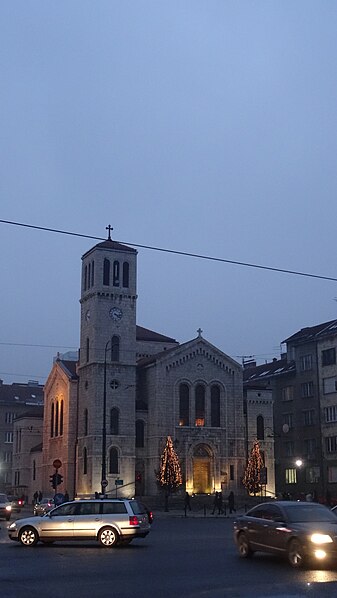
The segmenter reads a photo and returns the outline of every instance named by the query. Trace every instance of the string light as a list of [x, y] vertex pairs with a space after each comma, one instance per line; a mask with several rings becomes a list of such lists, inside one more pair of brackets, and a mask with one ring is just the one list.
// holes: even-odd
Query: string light
[[171, 436], [167, 436], [165, 447], [161, 457], [160, 468], [158, 475], [158, 480], [160, 485], [170, 491], [175, 490], [182, 485], [182, 477], [181, 468], [178, 456], [174, 448]]
[[259, 441], [255, 440], [249, 456], [247, 465], [242, 483], [243, 483], [249, 494], [253, 494], [255, 495], [261, 491], [260, 472], [264, 465], [260, 449]]

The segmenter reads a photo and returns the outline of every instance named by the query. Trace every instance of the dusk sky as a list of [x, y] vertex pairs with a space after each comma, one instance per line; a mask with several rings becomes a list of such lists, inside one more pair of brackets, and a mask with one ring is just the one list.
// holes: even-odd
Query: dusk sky
[[[113, 225], [113, 238], [123, 243], [163, 248], [336, 278], [337, 150], [337, 2], [321, 0], [232, 0], [57, 0], [3, 0], [0, 5], [1, 119], [0, 152], [0, 219], [105, 238], [107, 224]], [[196, 337], [199, 326], [205, 339], [239, 362], [246, 356], [254, 355], [259, 363], [280, 356], [280, 342], [301, 328], [337, 318], [337, 282], [200, 259], [138, 248], [138, 324], [184, 342]], [[6, 383], [34, 380], [45, 383], [57, 351], [65, 352], [79, 347], [81, 255], [99, 241], [0, 223], [0, 378]]]

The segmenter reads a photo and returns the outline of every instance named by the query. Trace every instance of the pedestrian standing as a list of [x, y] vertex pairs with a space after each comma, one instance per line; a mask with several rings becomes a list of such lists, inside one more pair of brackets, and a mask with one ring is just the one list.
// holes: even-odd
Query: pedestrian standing
[[231, 515], [233, 511], [236, 512], [235, 505], [235, 500], [233, 491], [231, 491], [228, 496], [228, 500], [229, 512]]
[[186, 492], [184, 502], [185, 514], [187, 509], [190, 511], [191, 511], [190, 498], [190, 496], [188, 492]]
[[33, 503], [36, 504], [37, 504], [39, 495], [38, 491], [35, 491], [34, 495], [33, 496]]
[[222, 492], [218, 492], [218, 513], [219, 515], [224, 513], [223, 508], [223, 499]]
[[218, 507], [219, 500], [218, 499], [218, 493], [216, 490], [213, 504], [213, 509], [212, 514], [215, 514], [215, 512]]

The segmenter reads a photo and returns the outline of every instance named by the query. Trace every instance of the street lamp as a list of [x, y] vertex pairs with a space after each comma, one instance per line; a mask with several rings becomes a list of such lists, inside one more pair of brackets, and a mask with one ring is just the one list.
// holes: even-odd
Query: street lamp
[[295, 462], [295, 465], [298, 470], [298, 479], [296, 479], [297, 484], [298, 488], [298, 496], [299, 496], [298, 500], [301, 500], [301, 495], [300, 488], [301, 490], [300, 477], [300, 470], [303, 465], [303, 461], [301, 458], [297, 458]]
[[102, 495], [105, 495], [105, 489], [107, 485], [106, 474], [106, 385], [107, 353], [109, 346], [112, 341], [108, 340], [105, 345], [104, 360], [104, 368], [103, 391], [103, 415], [102, 438], [102, 459], [101, 482], [101, 491]]

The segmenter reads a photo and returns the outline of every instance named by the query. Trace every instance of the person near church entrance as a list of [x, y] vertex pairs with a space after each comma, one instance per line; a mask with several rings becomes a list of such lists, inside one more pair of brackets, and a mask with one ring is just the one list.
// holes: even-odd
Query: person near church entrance
[[37, 504], [39, 496], [39, 492], [37, 491], [36, 490], [33, 496], [33, 504]]
[[229, 512], [231, 515], [233, 511], [236, 512], [235, 505], [235, 500], [233, 491], [231, 491], [228, 496], [228, 502]]
[[188, 492], [186, 492], [184, 502], [185, 514], [187, 509], [190, 511], [191, 511], [190, 496]]

